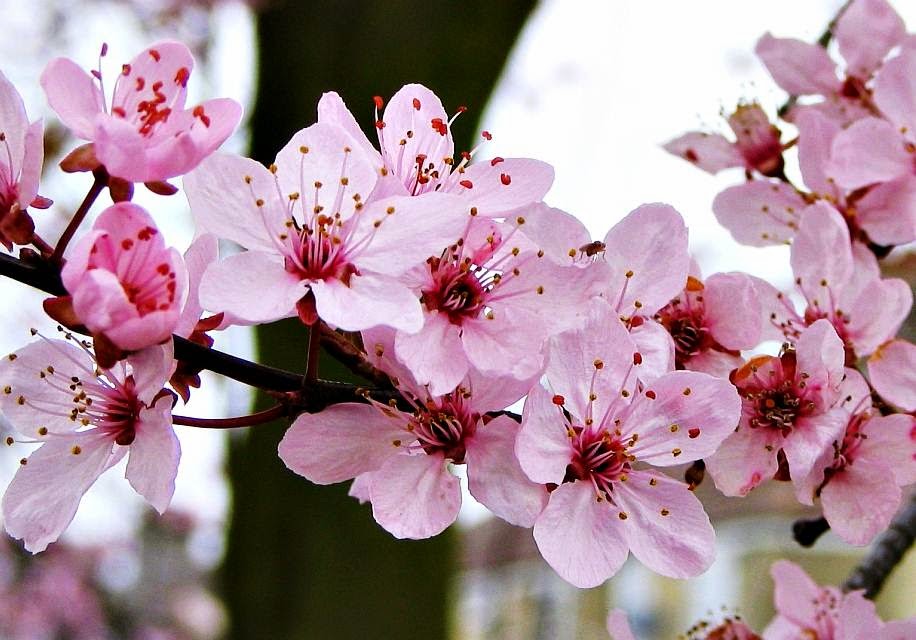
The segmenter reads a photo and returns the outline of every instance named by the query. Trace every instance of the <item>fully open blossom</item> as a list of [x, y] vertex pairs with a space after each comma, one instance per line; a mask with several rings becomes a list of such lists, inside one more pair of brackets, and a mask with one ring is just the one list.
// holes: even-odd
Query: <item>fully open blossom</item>
[[870, 382], [881, 397], [891, 404], [909, 412], [916, 411], [916, 345], [904, 340], [893, 340], [878, 347], [869, 359], [867, 365]]
[[[780, 356], [755, 356], [733, 373], [731, 378], [743, 400], [739, 426], [706, 461], [708, 469], [720, 491], [729, 496], [744, 495], [777, 473], [780, 451], [784, 455], [800, 501], [810, 504], [814, 496], [810, 474], [822, 453], [842, 438], [851, 410], [863, 399], [852, 394], [864, 386], [858, 373], [850, 369], [845, 370], [843, 345], [830, 323], [823, 319], [817, 321], [801, 334], [794, 349], [787, 350]], [[848, 378], [849, 385], [841, 387]]]
[[185, 108], [187, 85], [194, 63], [191, 53], [186, 46], [178, 42], [164, 41], [152, 45], [122, 67], [115, 84], [110, 109], [106, 103], [101, 71], [93, 71], [92, 76], [69, 58], [58, 58], [50, 62], [42, 74], [41, 82], [51, 106], [75, 136], [93, 143], [95, 156], [111, 175], [132, 182], [155, 182], [186, 173], [217, 148], [235, 129], [241, 117], [241, 105], [227, 98], [209, 100], [189, 109]]
[[102, 336], [121, 350], [136, 351], [165, 341], [170, 338], [178, 323], [187, 283], [187, 273], [181, 256], [175, 248], [168, 247], [149, 213], [135, 204], [125, 202], [116, 204], [102, 212], [89, 232], [72, 247], [61, 273], [62, 282], [72, 298], [72, 307], [78, 321], [96, 336]]
[[371, 160], [342, 128], [318, 123], [295, 134], [269, 169], [252, 160], [229, 154], [215, 154], [185, 178], [184, 185], [199, 232], [209, 232], [249, 249], [213, 264], [204, 275], [200, 289], [201, 306], [211, 311], [228, 313], [244, 323], [262, 323], [298, 314], [307, 325], [320, 318], [334, 327], [354, 331], [382, 324], [415, 333], [424, 323], [418, 298], [397, 278], [431, 256], [436, 256], [459, 238], [469, 219], [459, 199], [438, 192], [416, 198], [394, 196], [363, 204], [377, 181]]
[[532, 382], [505, 377], [487, 377], [472, 371], [459, 387], [445, 394], [433, 395], [412, 379], [408, 370], [391, 358], [392, 331], [382, 329], [364, 333], [368, 349], [375, 354], [373, 361], [389, 372], [397, 372], [398, 389], [414, 409], [410, 413], [374, 400], [370, 404], [342, 403], [315, 414], [302, 414], [294, 422], [279, 445], [279, 455], [290, 469], [318, 484], [328, 484], [358, 478], [362, 488], [357, 493], [371, 502], [375, 521], [398, 538], [424, 538], [438, 534], [456, 519], [461, 501], [459, 481], [449, 470], [450, 465], [466, 464], [470, 492], [497, 515], [519, 526], [531, 526], [546, 502], [546, 488], [527, 479], [512, 454], [519, 423], [504, 415], [489, 417], [486, 412], [503, 409], [523, 395]]
[[756, 171], [765, 176], [782, 176], [784, 164], [779, 129], [771, 123], [767, 115], [758, 103], [739, 105], [728, 118], [728, 123], [735, 135], [735, 143], [721, 135], [699, 132], [690, 132], [668, 142], [662, 147], [668, 152], [683, 158], [703, 170], [714, 174], [726, 168], [743, 167], [747, 172]]
[[[369, 142], [338, 94], [332, 92], [322, 95], [318, 109], [319, 122], [339, 125], [347, 131], [372, 160], [381, 177], [368, 201], [391, 195], [420, 195], [432, 192], [449, 193], [460, 197], [468, 210], [482, 216], [507, 216], [541, 200], [553, 182], [553, 167], [543, 162], [525, 158], [496, 158], [480, 162], [470, 162], [475, 151], [462, 153], [460, 159], [456, 159], [451, 125], [457, 115], [449, 118], [437, 96], [427, 88], [418, 84], [410, 84], [401, 88], [391, 99], [380, 117], [381, 98], [376, 98], [376, 123], [380, 153]], [[489, 139], [491, 134], [484, 132], [484, 138]]]
[[35, 226], [25, 209], [30, 206], [47, 207], [51, 203], [37, 195], [43, 160], [43, 126], [41, 120], [29, 123], [21, 96], [4, 75], [0, 72], [0, 242], [7, 250], [11, 250], [13, 244], [29, 244]]
[[763, 640], [796, 640], [809, 637], [819, 640], [905, 640], [916, 636], [916, 618], [885, 623], [878, 617], [874, 603], [865, 598], [862, 591], [843, 593], [837, 588], [832, 586], [820, 587], [798, 566], [789, 561], [779, 560], [772, 565], [771, 572], [775, 585], [774, 596], [777, 615], [763, 632]]
[[88, 347], [69, 336], [71, 341], [42, 339], [4, 358], [0, 364], [0, 407], [14, 428], [26, 438], [43, 444], [23, 461], [2, 500], [4, 527], [12, 537], [23, 539], [27, 549], [38, 553], [58, 538], [73, 518], [83, 495], [102, 473], [129, 454], [125, 475], [133, 488], [161, 513], [171, 501], [181, 448], [171, 426], [172, 395], [161, 391], [171, 372], [171, 359], [163, 357], [164, 350], [155, 347], [138, 353], [110, 370], [99, 370]]
[[728, 382], [702, 373], [683, 371], [664, 374], [646, 387], [636, 386], [639, 355], [623, 324], [604, 303], [597, 304], [583, 329], [564, 333], [551, 340], [546, 376], [549, 387], [535, 386], [528, 395], [515, 448], [523, 471], [535, 482], [556, 486], [534, 526], [534, 538], [542, 555], [560, 576], [578, 587], [596, 587], [618, 571], [630, 551], [651, 570], [667, 576], [683, 578], [697, 575], [707, 568], [714, 557], [714, 533], [700, 502], [685, 484], [656, 471], [640, 468], [640, 461], [664, 467], [700, 459], [711, 454], [734, 429], [741, 405], [733, 387]]

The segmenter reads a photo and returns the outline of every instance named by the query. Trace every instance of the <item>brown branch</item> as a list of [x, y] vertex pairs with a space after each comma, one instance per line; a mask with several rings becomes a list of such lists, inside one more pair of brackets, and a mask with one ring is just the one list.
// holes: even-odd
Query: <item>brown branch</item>
[[366, 358], [363, 352], [345, 336], [321, 322], [321, 345], [330, 355], [343, 364], [354, 373], [382, 388], [391, 388], [391, 381], [386, 374], [373, 366]]
[[916, 494], [914, 494], [907, 505], [895, 517], [886, 531], [880, 536], [864, 559], [852, 572], [841, 587], [846, 592], [864, 588], [866, 597], [873, 598], [879, 593], [887, 577], [900, 562], [913, 543], [916, 536]]

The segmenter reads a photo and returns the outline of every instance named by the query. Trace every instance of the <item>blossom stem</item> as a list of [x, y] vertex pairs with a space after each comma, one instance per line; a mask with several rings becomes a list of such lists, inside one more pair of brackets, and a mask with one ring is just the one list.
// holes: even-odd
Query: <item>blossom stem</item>
[[94, 172], [94, 181], [83, 201], [73, 216], [60, 238], [51, 256], [51, 261], [57, 264], [61, 263], [64, 251], [80, 225], [86, 216], [90, 208], [107, 184], [107, 176], [100, 172]]
[[55, 249], [36, 233], [33, 233], [31, 244], [38, 249], [42, 256], [51, 256]]
[[308, 349], [307, 367], [305, 375], [305, 384], [312, 383], [318, 380], [318, 367], [320, 355], [321, 337], [321, 320], [318, 320], [309, 326]]
[[280, 403], [265, 410], [253, 414], [228, 418], [198, 418], [176, 415], [172, 415], [172, 424], [211, 429], [223, 429], [249, 427], [270, 422], [286, 414], [287, 408]]

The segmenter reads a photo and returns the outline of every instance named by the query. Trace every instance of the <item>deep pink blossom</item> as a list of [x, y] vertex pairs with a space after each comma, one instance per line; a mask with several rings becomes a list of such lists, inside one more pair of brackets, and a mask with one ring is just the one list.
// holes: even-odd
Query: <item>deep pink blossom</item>
[[178, 323], [187, 284], [187, 273], [181, 256], [174, 248], [168, 247], [149, 213], [135, 204], [125, 202], [116, 204], [102, 212], [89, 232], [72, 247], [61, 273], [63, 283], [72, 298], [73, 309], [79, 321], [95, 335], [102, 335], [121, 350], [134, 351], [166, 341], [175, 330]]
[[330, 325], [352, 331], [383, 324], [414, 333], [423, 323], [419, 300], [398, 278], [430, 256], [436, 256], [459, 238], [469, 219], [459, 198], [436, 193], [414, 198], [393, 196], [365, 205], [364, 198], [372, 191], [377, 179], [372, 162], [342, 129], [326, 124], [316, 124], [295, 134], [269, 169], [255, 161], [229, 154], [215, 154], [184, 179], [185, 188], [199, 230], [236, 242], [249, 250], [211, 265], [199, 286], [202, 307], [215, 312], [227, 312], [241, 322], [262, 323], [298, 314], [307, 325], [320, 318]]
[[892, 340], [878, 347], [869, 359], [867, 364], [869, 377], [871, 384], [883, 399], [907, 412], [916, 412], [916, 345], [904, 340]]
[[[368, 201], [391, 195], [420, 195], [433, 192], [448, 193], [460, 197], [468, 211], [473, 209], [477, 215], [492, 217], [509, 215], [541, 200], [553, 182], [554, 172], [550, 165], [536, 160], [524, 158], [499, 158], [478, 162], [470, 162], [477, 149], [455, 157], [451, 126], [457, 114], [449, 118], [436, 94], [420, 84], [409, 84], [401, 88], [388, 102], [383, 115], [379, 114], [381, 98], [376, 98], [376, 123], [380, 153], [369, 142], [338, 94], [332, 92], [322, 95], [318, 109], [319, 122], [339, 125], [351, 135], [372, 159], [372, 163], [380, 171], [380, 179]], [[484, 131], [483, 138], [489, 140], [491, 135]]]
[[639, 461], [665, 467], [709, 456], [736, 425], [741, 404], [733, 387], [726, 381], [700, 373], [684, 371], [665, 374], [646, 387], [636, 385], [639, 355], [623, 324], [604, 303], [597, 304], [583, 329], [562, 334], [550, 341], [547, 387], [535, 386], [528, 395], [515, 449], [524, 472], [535, 482], [556, 486], [534, 526], [534, 538], [542, 555], [560, 576], [578, 587], [596, 587], [618, 571], [630, 551], [650, 569], [666, 576], [683, 578], [697, 575], [707, 568], [714, 557], [714, 533], [701, 504], [685, 484], [656, 471], [640, 468]]
[[107, 106], [100, 71], [93, 71], [91, 75], [70, 59], [58, 58], [50, 62], [42, 74], [41, 82], [51, 106], [75, 136], [93, 143], [95, 156], [111, 175], [132, 182], [155, 182], [186, 173], [217, 148], [235, 129], [241, 117], [241, 106], [233, 100], [225, 98], [209, 100], [189, 109], [185, 108], [187, 85], [194, 63], [187, 46], [177, 42], [165, 41], [152, 45], [122, 67], [114, 86], [111, 107]]
[[74, 516], [82, 496], [103, 472], [129, 454], [125, 475], [133, 488], [161, 513], [171, 501], [181, 448], [171, 426], [172, 395], [162, 390], [172, 368], [171, 358], [164, 357], [165, 351], [155, 347], [139, 352], [110, 370], [99, 370], [88, 348], [69, 337], [71, 341], [43, 339], [11, 354], [0, 363], [0, 407], [15, 429], [27, 439], [44, 443], [23, 461], [3, 498], [2, 507], [5, 528], [12, 537], [23, 539], [28, 550], [39, 553], [59, 537]]

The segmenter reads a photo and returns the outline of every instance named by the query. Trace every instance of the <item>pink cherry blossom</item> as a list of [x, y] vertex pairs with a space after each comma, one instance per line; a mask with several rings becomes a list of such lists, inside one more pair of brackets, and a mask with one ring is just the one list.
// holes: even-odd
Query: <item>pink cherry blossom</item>
[[228, 154], [213, 155], [183, 181], [199, 232], [208, 232], [236, 242], [249, 250], [218, 261], [205, 272], [199, 291], [202, 307], [215, 312], [226, 312], [243, 323], [260, 323], [297, 315], [308, 325], [320, 318], [333, 326], [354, 332], [384, 323], [412, 333], [420, 329], [423, 320], [418, 299], [398, 277], [458, 240], [469, 219], [459, 198], [437, 193], [419, 197], [387, 197], [368, 205], [363, 201], [377, 181], [372, 162], [341, 128], [319, 123], [296, 133], [269, 169], [252, 160]]
[[878, 347], [867, 362], [869, 378], [876, 391], [883, 399], [907, 412], [916, 412], [916, 345], [903, 340], [892, 340]]
[[774, 596], [777, 615], [763, 632], [763, 640], [796, 640], [801, 637], [813, 637], [822, 640], [906, 640], [916, 629], [916, 619], [885, 623], [878, 617], [874, 603], [864, 598], [863, 591], [854, 591], [844, 594], [834, 586], [820, 587], [798, 566], [786, 560], [779, 560], [772, 565], [771, 572], [775, 585]]
[[513, 448], [519, 425], [506, 415], [491, 417], [487, 412], [501, 409], [523, 396], [531, 381], [486, 377], [474, 372], [455, 390], [438, 396], [432, 395], [410, 378], [410, 373], [391, 356], [392, 330], [378, 329], [363, 334], [369, 349], [376, 354], [374, 362], [390, 372], [398, 371], [398, 388], [413, 408], [412, 414], [373, 400], [370, 404], [343, 403], [314, 414], [303, 414], [296, 419], [279, 445], [279, 455], [290, 469], [316, 483], [327, 484], [358, 478], [353, 495], [371, 503], [374, 517], [380, 525], [398, 538], [425, 538], [440, 533], [456, 519], [461, 501], [459, 481], [449, 470], [449, 465], [466, 464], [471, 494], [500, 517], [520, 526], [531, 526], [546, 502], [546, 488], [527, 479], [514, 459]]
[[690, 132], [666, 143], [663, 147], [668, 152], [681, 157], [703, 170], [714, 174], [726, 168], [743, 167], [747, 172], [756, 171], [765, 176], [777, 177], [782, 175], [784, 164], [782, 155], [781, 132], [770, 120], [758, 103], [739, 105], [728, 118], [728, 123], [735, 135], [736, 141], [732, 142], [721, 135], [698, 132]]
[[185, 45], [177, 42], [163, 41], [152, 45], [122, 67], [115, 84], [110, 109], [106, 103], [101, 71], [93, 71], [92, 76], [70, 59], [58, 58], [50, 62], [42, 74], [41, 82], [51, 106], [75, 136], [93, 143], [95, 156], [111, 175], [133, 182], [154, 182], [181, 175], [191, 170], [223, 143], [235, 129], [241, 117], [241, 106], [233, 100], [224, 98], [210, 100], [185, 110], [187, 85], [194, 63], [191, 53]]
[[848, 420], [849, 412], [862, 398], [843, 397], [840, 386], [849, 377], [859, 376], [854, 370], [844, 370], [843, 344], [828, 321], [819, 319], [802, 333], [794, 349], [787, 350], [779, 357], [757, 355], [733, 373], [731, 378], [743, 400], [739, 426], [706, 461], [708, 470], [720, 491], [729, 496], [744, 495], [777, 473], [779, 451], [783, 452], [800, 500], [810, 504], [813, 497], [809, 483], [801, 484], [809, 475], [822, 453], [835, 441], [840, 441]]
[[61, 273], [63, 284], [72, 297], [73, 310], [80, 322], [96, 335], [102, 335], [124, 351], [136, 351], [168, 340], [178, 324], [187, 282], [187, 273], [180, 254], [173, 248], [167, 247], [151, 216], [142, 208], [127, 201], [113, 205], [101, 213], [90, 232], [72, 247]]
[[[737, 615], [733, 617], [726, 617], [720, 621], [703, 620], [695, 624], [683, 635], [678, 636], [683, 640], [761, 640], [760, 636], [753, 632]], [[607, 631], [613, 640], [637, 640], [632, 632], [625, 613], [619, 609], [614, 609], [609, 612], [606, 622]]]
[[[344, 127], [372, 159], [373, 165], [380, 169], [381, 178], [369, 200], [390, 195], [420, 195], [433, 192], [449, 193], [460, 197], [468, 210], [482, 216], [497, 217], [507, 216], [541, 200], [553, 182], [554, 172], [550, 165], [533, 159], [497, 157], [487, 161], [470, 163], [476, 150], [461, 154], [461, 159], [456, 161], [451, 126], [458, 113], [449, 118], [437, 96], [427, 88], [418, 84], [409, 84], [401, 88], [391, 99], [380, 117], [381, 98], [376, 98], [376, 123], [380, 152], [376, 151], [363, 133], [338, 94], [331, 92], [323, 95], [318, 106], [319, 122], [335, 124]], [[484, 139], [490, 140], [490, 133], [483, 132]]]
[[534, 526], [534, 538], [543, 557], [562, 578], [579, 587], [597, 586], [615, 574], [631, 550], [648, 568], [663, 575], [681, 578], [698, 575], [708, 567], [714, 556], [714, 533], [701, 504], [685, 484], [653, 470], [638, 468], [639, 461], [665, 467], [709, 456], [736, 425], [741, 404], [731, 384], [701, 373], [682, 371], [663, 375], [645, 388], [637, 386], [638, 353], [624, 326], [604, 304], [596, 305], [584, 328], [559, 335], [550, 341], [547, 387], [535, 386], [528, 395], [515, 450], [522, 468], [532, 481], [556, 486]]
[[4, 149], [0, 153], [0, 243], [8, 250], [12, 250], [12, 244], [29, 244], [35, 225], [25, 211], [28, 206], [46, 208], [51, 202], [37, 195], [43, 160], [43, 125], [40, 119], [30, 124], [21, 97], [13, 85], [0, 72], [0, 147]]
[[5, 528], [11, 536], [24, 540], [26, 549], [38, 553], [56, 540], [73, 519], [82, 496], [101, 474], [129, 454], [125, 475], [133, 488], [161, 513], [167, 508], [172, 496], [181, 448], [171, 426], [172, 395], [161, 390], [173, 367], [158, 347], [140, 352], [110, 370], [99, 370], [88, 348], [68, 335], [71, 341], [45, 340], [31, 344], [5, 358], [0, 365], [0, 406], [12, 425], [23, 437], [44, 443], [23, 461], [1, 502]]

